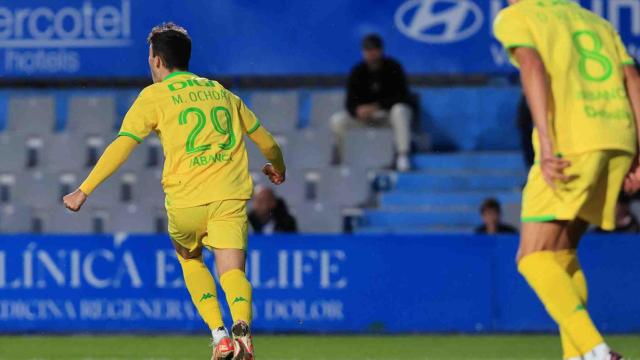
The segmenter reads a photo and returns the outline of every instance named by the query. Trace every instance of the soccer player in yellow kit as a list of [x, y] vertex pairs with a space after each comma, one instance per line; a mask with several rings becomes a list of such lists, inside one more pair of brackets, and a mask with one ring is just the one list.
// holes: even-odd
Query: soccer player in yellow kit
[[[247, 244], [247, 225], [246, 204], [252, 193], [252, 182], [248, 169], [248, 159], [243, 138], [245, 134], [256, 143], [268, 162], [263, 171], [274, 184], [278, 185], [285, 181], [285, 166], [279, 146], [241, 99], [214, 81], [187, 72], [191, 53], [191, 39], [183, 28], [170, 23], [154, 27], [149, 36], [149, 62], [154, 84], [143, 89], [125, 117], [118, 137], [109, 145], [91, 173], [76, 191], [64, 197], [64, 203], [71, 211], [78, 211], [95, 188], [119, 168], [138, 144], [153, 131], [161, 138], [165, 159], [162, 182], [165, 193], [169, 233], [183, 271], [184, 279], [193, 301], [200, 314], [212, 331], [214, 346], [213, 359], [230, 359], [249, 360], [254, 358], [249, 326], [252, 319], [252, 288], [244, 273]], [[203, 246], [214, 252], [217, 272], [234, 320], [231, 340], [222, 320], [213, 277], [201, 259]]]
[[514, 64], [520, 68], [522, 84], [535, 122], [534, 141], [537, 160], [531, 170], [523, 194], [522, 222], [523, 226], [520, 246], [517, 258], [519, 270], [544, 304], [550, 315], [559, 325], [565, 359], [606, 360], [623, 358], [609, 348], [593, 323], [586, 308], [587, 285], [576, 254], [578, 242], [590, 224], [613, 230], [615, 203], [627, 175], [626, 189], [634, 189], [637, 185], [637, 169], [631, 165], [638, 148], [637, 122], [640, 118], [640, 82], [638, 73], [618, 34], [607, 21], [569, 0], [510, 0], [510, 5], [497, 16], [494, 26], [495, 35], [507, 50]]

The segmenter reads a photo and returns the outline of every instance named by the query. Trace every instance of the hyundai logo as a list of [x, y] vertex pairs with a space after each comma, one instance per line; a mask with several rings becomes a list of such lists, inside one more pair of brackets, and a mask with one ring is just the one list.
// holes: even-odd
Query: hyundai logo
[[459, 41], [469, 38], [480, 30], [484, 20], [482, 11], [476, 3], [470, 0], [409, 0], [400, 6], [395, 13], [395, 23], [398, 29], [405, 35], [415, 40], [430, 43], [450, 43]]

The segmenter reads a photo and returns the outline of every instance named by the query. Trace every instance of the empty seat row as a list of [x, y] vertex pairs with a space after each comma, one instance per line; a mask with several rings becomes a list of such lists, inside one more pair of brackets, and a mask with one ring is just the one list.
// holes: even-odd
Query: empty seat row
[[133, 205], [124, 205], [108, 209], [90, 206], [77, 213], [72, 213], [61, 206], [55, 207], [34, 207], [22, 205], [0, 205], [0, 233], [39, 233], [60, 234], [115, 233], [119, 232], [136, 233], [166, 233], [167, 223], [165, 210], [160, 207]]
[[[348, 168], [344, 167], [291, 172], [286, 183], [277, 188], [278, 193], [291, 204], [308, 204], [314, 202], [322, 202], [332, 205], [346, 207], [359, 205], [367, 202], [371, 193], [366, 170]], [[46, 207], [60, 205], [63, 196], [77, 188], [86, 176], [88, 171], [81, 172], [54, 172], [8, 173], [0, 174], [0, 204], [16, 204]], [[134, 204], [164, 206], [164, 194], [161, 184], [161, 170], [128, 171], [124, 170], [118, 172], [102, 184], [89, 198], [88, 205], [112, 208], [122, 204]], [[258, 172], [252, 174], [256, 184], [268, 185], [268, 179]]]
[[[75, 134], [112, 134], [119, 126], [126, 111], [135, 99], [138, 91], [126, 90], [121, 92], [107, 91], [100, 93], [87, 95], [83, 94], [71, 94], [67, 95], [63, 92], [10, 95], [5, 115], [0, 112], [0, 125], [5, 122], [4, 131], [29, 135], [46, 134], [62, 129]], [[251, 93], [245, 100], [269, 130], [275, 133], [282, 133], [309, 126], [316, 129], [327, 129], [329, 117], [335, 112], [343, 108], [344, 96], [342, 91], [319, 91], [307, 96], [301, 96], [298, 91], [263, 91]]]
[[[275, 188], [276, 192], [291, 205], [306, 205], [317, 202], [344, 207], [357, 206], [367, 202], [371, 193], [368, 179], [370, 175], [367, 170], [342, 167], [340, 168], [328, 168], [293, 172], [289, 172], [285, 183]], [[269, 182], [263, 174], [253, 172], [254, 184], [270, 186]]]
[[[24, 174], [6, 174], [0, 175], [0, 204], [16, 204], [35, 207], [47, 207], [61, 205], [62, 197], [77, 188], [88, 172], [79, 173], [67, 172], [54, 173], [36, 172]], [[89, 198], [88, 205], [109, 208], [122, 204], [136, 204], [160, 206], [164, 206], [164, 193], [162, 189], [160, 180], [161, 176], [160, 171], [123, 171], [116, 174], [102, 184]]]
[[116, 98], [111, 95], [103, 95], [87, 96], [83, 95], [71, 96], [65, 104], [59, 98], [57, 102], [55, 96], [41, 95], [43, 96], [12, 96], [8, 102], [6, 132], [28, 134], [48, 134], [54, 132], [60, 122], [64, 123], [64, 128], [74, 134], [101, 134], [113, 132], [116, 127], [116, 121], [120, 117], [117, 113]]
[[[66, 133], [57, 134], [26, 135], [18, 134], [0, 134], [0, 172], [30, 170], [73, 171], [89, 168], [95, 165], [101, 153], [112, 139], [99, 136], [85, 136], [81, 137]], [[161, 168], [163, 161], [163, 156], [160, 141], [155, 137], [151, 137], [137, 148], [123, 166], [124, 169], [133, 170], [144, 168]]]
[[[299, 131], [274, 135], [277, 141], [281, 147], [288, 167], [294, 169], [311, 169], [327, 167], [331, 165], [334, 153], [334, 139], [329, 132], [306, 129]], [[388, 167], [393, 163], [394, 152], [393, 147], [393, 135], [391, 129], [381, 129], [369, 128], [363, 129], [357, 128], [348, 130], [344, 150], [344, 165], [354, 168], [367, 169], [374, 169]], [[264, 164], [265, 160], [255, 145], [251, 141], [247, 141], [250, 166], [252, 170], [259, 170]]]
[[[37, 135], [5, 134], [0, 135], [0, 172], [30, 170], [75, 171], [89, 168], [95, 165], [101, 154], [112, 138], [100, 136], [77, 136], [67, 133]], [[331, 164], [334, 149], [332, 137], [321, 131], [303, 130], [275, 136], [282, 148], [287, 165], [292, 169], [311, 169], [327, 167]], [[345, 147], [345, 165], [356, 168], [380, 168], [391, 164], [393, 157], [391, 130], [382, 129], [351, 129], [348, 134], [348, 141]], [[135, 150], [123, 167], [128, 170], [136, 170], [144, 168], [161, 168], [163, 161], [162, 147], [158, 138], [152, 135]], [[266, 161], [254, 143], [247, 140], [250, 168], [258, 171]]]
[[[60, 234], [88, 234], [125, 233], [144, 234], [167, 233], [167, 222], [166, 213], [163, 208], [155, 206], [123, 205], [109, 209], [105, 209], [95, 206], [88, 206], [79, 212], [73, 213], [61, 207], [32, 207], [20, 205], [0, 205], [0, 233], [37, 233]], [[342, 231], [343, 217], [339, 207], [322, 203], [314, 203], [309, 205], [292, 207], [291, 211], [297, 219], [299, 231], [307, 233], [337, 233]]]

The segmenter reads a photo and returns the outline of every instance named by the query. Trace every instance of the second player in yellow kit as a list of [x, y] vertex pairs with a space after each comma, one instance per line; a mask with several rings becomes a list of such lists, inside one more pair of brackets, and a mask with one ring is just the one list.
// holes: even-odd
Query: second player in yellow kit
[[521, 68], [521, 79], [535, 125], [533, 137], [537, 160], [530, 171], [522, 202], [522, 234], [517, 257], [518, 269], [536, 293], [560, 328], [564, 358], [575, 360], [621, 360], [621, 356], [610, 349], [593, 323], [587, 311], [587, 285], [576, 252], [580, 239], [590, 224], [613, 230], [616, 202], [638, 148], [637, 120], [640, 113], [640, 77], [617, 32], [606, 20], [568, 0], [509, 0], [510, 5], [497, 16], [494, 26], [495, 35], [507, 50], [514, 64]]
[[[547, 0], [537, 1], [525, 0], [504, 10], [496, 20], [494, 33], [507, 49], [526, 47], [535, 49], [539, 54], [551, 79], [551, 95], [549, 110], [550, 134], [552, 138], [555, 152], [571, 162], [572, 166], [566, 172], [573, 180], [566, 184], [559, 184], [556, 192], [545, 191], [547, 187], [538, 166], [532, 168], [527, 186], [524, 192], [522, 216], [523, 221], [573, 220], [578, 214], [591, 223], [606, 229], [613, 229], [614, 210], [620, 187], [637, 149], [636, 142], [635, 121], [624, 84], [623, 65], [633, 65], [633, 60], [628, 54], [618, 34], [608, 22], [570, 1]], [[534, 130], [534, 147], [539, 161], [540, 149], [537, 130]], [[613, 152], [607, 155], [595, 156], [587, 153], [604, 150]], [[608, 158], [615, 159], [612, 164], [608, 164]]]
[[[262, 170], [275, 185], [285, 181], [285, 166], [279, 146], [241, 99], [215, 81], [201, 77], [187, 71], [191, 52], [191, 40], [185, 30], [173, 24], [164, 24], [153, 29], [149, 37], [149, 63], [154, 83], [142, 91], [124, 118], [118, 137], [109, 145], [92, 171], [79, 189], [64, 198], [65, 206], [77, 212], [94, 189], [121, 166], [135, 147], [153, 132], [160, 138], [165, 158], [162, 180], [168, 217], [168, 230], [182, 268], [186, 286], [197, 309], [211, 330], [214, 346], [212, 359], [254, 360], [254, 354], [250, 329], [252, 318], [252, 288], [245, 274], [248, 227], [246, 205], [252, 194], [253, 184], [249, 173], [248, 158], [244, 143], [245, 135], [255, 142], [269, 163]], [[221, 286], [224, 290], [234, 323], [232, 328], [233, 342], [223, 324], [214, 280], [202, 257], [203, 246], [214, 253]]]

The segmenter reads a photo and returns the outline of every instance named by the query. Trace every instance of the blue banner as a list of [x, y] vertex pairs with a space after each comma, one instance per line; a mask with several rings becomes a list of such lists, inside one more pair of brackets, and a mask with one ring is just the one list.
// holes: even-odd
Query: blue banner
[[[274, 332], [484, 332], [507, 331], [548, 331], [556, 329], [530, 289], [517, 273], [513, 261], [518, 240], [513, 237], [439, 236], [279, 236], [252, 238], [247, 273], [254, 288], [255, 330]], [[0, 333], [33, 332], [181, 332], [205, 331], [205, 326], [195, 310], [184, 286], [180, 268], [168, 239], [163, 236], [25, 236], [0, 236]], [[640, 302], [634, 300], [640, 296], [640, 244], [635, 237], [602, 236], [586, 239], [581, 256], [590, 284], [590, 309], [596, 322], [605, 332], [640, 332]], [[223, 311], [228, 321], [228, 312], [223, 300]], [[210, 267], [213, 261], [209, 255], [205, 260]]]
[[[374, 3], [366, 0], [341, 0], [279, 2], [260, 0], [198, 0], [183, 2], [165, 0], [143, 1], [121, 0], [27, 0], [15, 1], [1, 0], [0, 5], [0, 77], [81, 78], [148, 77], [146, 36], [153, 25], [170, 20], [185, 25], [194, 40], [192, 71], [211, 76], [345, 74], [360, 57], [359, 40], [368, 32], [378, 32], [386, 39], [388, 53], [400, 60], [411, 74], [467, 74], [512, 72], [504, 53], [492, 34], [492, 22], [496, 15], [506, 4], [506, 0], [381, 0]], [[581, 0], [582, 4], [609, 19], [620, 32], [634, 57], [640, 55], [640, 2], [621, 0]]]

